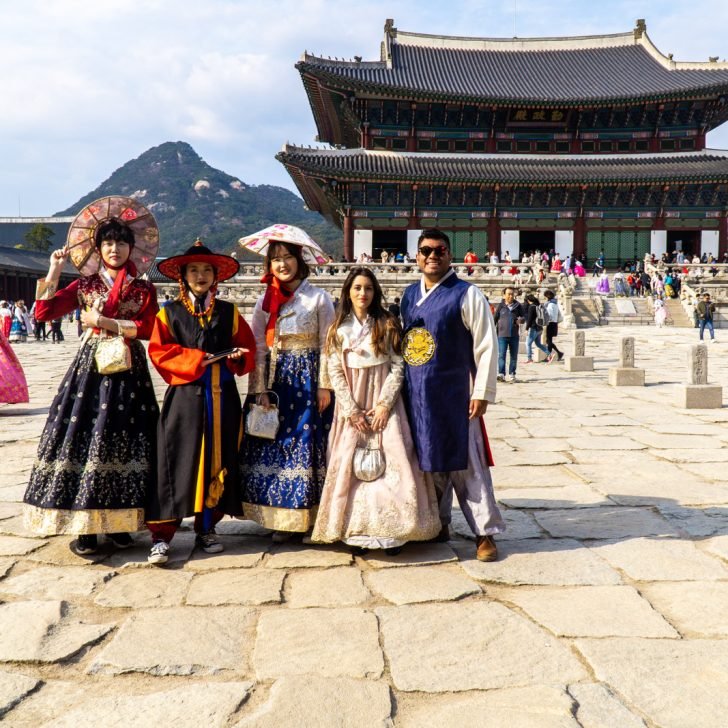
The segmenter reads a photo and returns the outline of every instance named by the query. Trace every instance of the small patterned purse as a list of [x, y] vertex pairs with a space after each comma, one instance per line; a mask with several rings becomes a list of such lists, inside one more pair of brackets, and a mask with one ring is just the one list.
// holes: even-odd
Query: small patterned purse
[[370, 482], [378, 479], [384, 474], [386, 467], [384, 452], [382, 448], [382, 434], [380, 430], [378, 434], [378, 440], [376, 444], [373, 444], [371, 436], [367, 437], [364, 445], [357, 445], [354, 451], [352, 462], [353, 475], [359, 480], [365, 482]]
[[130, 370], [132, 366], [131, 350], [121, 332], [121, 326], [117, 320], [118, 334], [115, 336], [108, 336], [100, 337], [97, 346], [94, 358], [98, 372], [103, 375], [108, 375]]
[[[252, 403], [245, 420], [246, 426], [246, 434], [271, 440], [275, 439], [279, 426], [279, 413], [278, 404], [272, 405], [267, 408], [256, 403]], [[271, 394], [278, 398], [275, 392], [269, 390], [267, 394]]]

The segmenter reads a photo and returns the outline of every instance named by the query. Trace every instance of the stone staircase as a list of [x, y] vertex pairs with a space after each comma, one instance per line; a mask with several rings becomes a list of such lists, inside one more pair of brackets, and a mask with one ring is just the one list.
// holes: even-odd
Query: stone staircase
[[[616, 325], [620, 326], [637, 325], [650, 325], [654, 324], [654, 317], [649, 300], [634, 297], [630, 298], [616, 298], [610, 295], [603, 297], [604, 313], [602, 317], [602, 325]], [[633, 307], [633, 312], [626, 310]]]
[[678, 299], [666, 299], [666, 306], [668, 313], [668, 320], [671, 320], [673, 326], [681, 328], [694, 328], [694, 322], [685, 310]]

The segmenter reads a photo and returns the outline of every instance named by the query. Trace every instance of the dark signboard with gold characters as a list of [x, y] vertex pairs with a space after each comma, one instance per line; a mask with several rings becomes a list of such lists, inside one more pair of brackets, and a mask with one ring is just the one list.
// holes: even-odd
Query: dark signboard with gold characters
[[515, 124], [530, 124], [537, 125], [541, 124], [558, 125], [566, 125], [568, 114], [567, 110], [561, 109], [541, 109], [527, 108], [525, 109], [512, 109], [509, 113], [508, 123], [512, 125]]
[[427, 363], [433, 358], [435, 350], [435, 342], [431, 333], [426, 329], [422, 327], [416, 327], [408, 330], [404, 336], [402, 348], [403, 352], [403, 357], [407, 364], [411, 366], [419, 366]]

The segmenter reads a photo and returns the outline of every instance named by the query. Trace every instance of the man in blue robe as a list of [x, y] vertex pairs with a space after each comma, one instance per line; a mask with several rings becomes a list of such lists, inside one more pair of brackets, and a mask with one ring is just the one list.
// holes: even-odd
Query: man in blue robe
[[497, 346], [493, 318], [487, 301], [477, 287], [458, 278], [451, 266], [452, 257], [448, 235], [439, 230], [430, 228], [420, 234], [416, 259], [423, 278], [405, 289], [401, 304], [401, 313], [405, 332], [403, 347], [405, 362], [405, 400], [421, 469], [432, 477], [438, 497], [442, 529], [438, 540], [448, 541], [453, 490], [465, 518], [476, 538], [478, 560], [491, 561], [497, 559], [497, 548], [492, 536], [506, 529], [495, 500], [489, 466], [493, 464], [482, 418], [490, 401], [495, 402]]

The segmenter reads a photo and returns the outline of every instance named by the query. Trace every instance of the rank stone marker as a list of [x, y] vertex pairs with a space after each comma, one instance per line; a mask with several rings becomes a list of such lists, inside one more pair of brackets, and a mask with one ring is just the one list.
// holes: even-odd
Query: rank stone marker
[[572, 334], [574, 354], [565, 358], [565, 370], [571, 372], [590, 371], [594, 371], [593, 357], [589, 356], [585, 356], [585, 332], [576, 330]]
[[608, 379], [610, 386], [644, 386], [645, 382], [645, 370], [634, 366], [634, 337], [622, 337], [621, 342], [619, 367], [614, 367], [609, 369]]
[[722, 385], [708, 385], [708, 350], [705, 344], [691, 346], [688, 351], [688, 383], [682, 387], [683, 405], [687, 409], [713, 409], [722, 407]]

